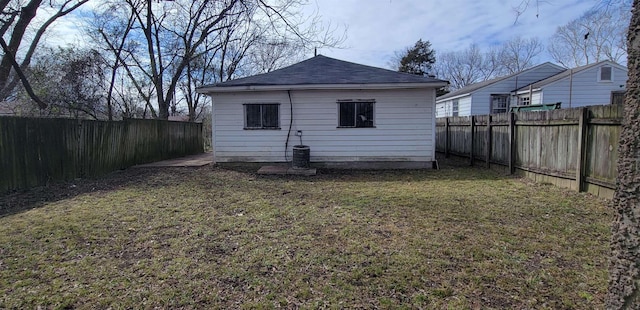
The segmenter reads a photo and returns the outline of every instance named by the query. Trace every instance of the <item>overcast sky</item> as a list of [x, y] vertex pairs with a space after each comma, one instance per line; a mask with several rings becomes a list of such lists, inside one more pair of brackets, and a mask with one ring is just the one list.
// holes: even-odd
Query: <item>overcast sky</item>
[[[520, 35], [524, 38], [538, 37], [544, 45], [557, 28], [578, 17], [601, 0], [552, 0], [540, 1], [539, 8], [534, 4], [538, 1], [530, 0], [533, 4], [516, 20], [516, 8], [523, 0], [335, 0], [312, 0], [309, 10], [317, 11], [325, 22], [337, 26], [347, 27], [346, 38], [343, 49], [320, 49], [317, 53], [343, 60], [380, 67], [388, 67], [389, 60], [395, 51], [411, 46], [419, 39], [430, 41], [433, 49], [439, 52], [465, 49], [472, 43], [476, 43], [483, 49], [496, 45], [514, 36]], [[550, 61], [547, 55], [542, 55], [537, 61]]]

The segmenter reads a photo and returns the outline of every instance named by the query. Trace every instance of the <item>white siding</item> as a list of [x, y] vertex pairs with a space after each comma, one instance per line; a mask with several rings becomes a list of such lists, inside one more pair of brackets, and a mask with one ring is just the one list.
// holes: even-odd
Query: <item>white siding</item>
[[436, 113], [436, 117], [439, 118], [450, 116], [449, 114], [451, 113], [450, 110], [451, 110], [450, 105], [451, 105], [451, 101], [449, 100], [450, 101], [445, 101], [441, 103], [436, 104], [435, 113]]
[[[472, 106], [470, 115], [484, 115], [491, 113], [490, 95], [494, 94], [509, 94], [513, 91], [519, 88], [532, 83], [549, 77], [564, 71], [565, 70], [548, 64], [531, 70], [495, 83], [479, 89], [472, 93]], [[518, 103], [512, 102], [511, 105], [514, 105]]]
[[533, 90], [531, 94], [527, 91], [528, 92], [521, 92], [516, 95], [511, 96], [510, 101], [511, 99], [511, 106], [518, 105], [522, 105], [519, 100], [524, 97], [531, 97], [529, 104], [531, 105], [540, 104], [541, 104], [542, 100], [542, 94], [540, 90]]
[[[300, 144], [300, 139], [295, 134], [297, 130], [302, 130], [302, 143], [310, 146], [311, 162], [382, 161], [432, 161], [434, 152], [434, 127], [435, 89], [423, 89], [422, 90], [312, 91], [290, 91], [293, 104], [293, 120], [287, 153], [288, 159], [291, 159], [293, 145]], [[219, 93], [213, 94], [214, 112], [213, 126], [215, 161], [220, 162], [285, 162], [285, 145], [291, 117], [289, 99], [286, 91], [266, 92]], [[338, 128], [338, 109], [337, 100], [344, 99], [375, 99], [375, 128]], [[244, 103], [280, 103], [280, 130], [244, 130], [244, 116], [243, 107]]]
[[471, 112], [471, 96], [467, 96], [463, 97], [460, 97], [456, 99], [449, 99], [436, 104], [436, 117], [440, 118], [441, 117], [449, 117], [453, 116], [453, 101], [458, 99], [458, 116], [469, 116]]
[[538, 92], [532, 92], [532, 97], [530, 102], [532, 102], [529, 104], [542, 104], [543, 102], [543, 95], [541, 91], [536, 91]]
[[[613, 81], [609, 82], [598, 82], [599, 67], [591, 68], [575, 74], [574, 73], [571, 84], [568, 77], [545, 86], [542, 88], [543, 98], [543, 103], [547, 103], [562, 102], [561, 108], [570, 108], [594, 105], [605, 105], [610, 103], [612, 91], [624, 90], [627, 77], [627, 72], [613, 65]], [[570, 92], [570, 84], [572, 85]]]
[[467, 96], [459, 99], [459, 116], [469, 116], [471, 115], [472, 107], [472, 98], [471, 96]]

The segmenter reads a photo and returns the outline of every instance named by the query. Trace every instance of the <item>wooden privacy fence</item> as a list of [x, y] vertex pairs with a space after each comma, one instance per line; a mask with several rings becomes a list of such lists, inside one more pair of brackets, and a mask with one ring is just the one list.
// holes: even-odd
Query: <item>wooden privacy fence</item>
[[610, 105], [534, 112], [522, 112], [477, 116], [439, 118], [436, 123], [436, 150], [445, 154], [467, 157], [471, 165], [479, 163], [487, 166], [498, 165], [507, 168], [510, 173], [521, 173], [537, 181], [541, 181], [581, 191], [587, 191], [606, 198], [611, 198], [615, 189], [616, 171], [616, 164], [618, 156], [618, 143], [623, 111], [621, 105]]
[[0, 117], [0, 192], [26, 188], [43, 185], [52, 180], [66, 180], [82, 177], [98, 176], [112, 171], [129, 167], [133, 165], [174, 158], [203, 152], [202, 124], [198, 123], [174, 122], [158, 120], [150, 120], [130, 119], [112, 122], [66, 119], [54, 119], [11, 117]]

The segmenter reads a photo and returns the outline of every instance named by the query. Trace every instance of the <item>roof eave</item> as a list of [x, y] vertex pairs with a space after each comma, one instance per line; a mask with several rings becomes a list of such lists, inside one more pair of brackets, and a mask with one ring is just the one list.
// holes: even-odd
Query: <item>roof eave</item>
[[474, 92], [466, 92], [468, 93], [464, 93], [448, 97], [444, 98], [436, 98], [436, 103], [445, 101], [457, 99], [471, 95]]
[[240, 92], [263, 91], [305, 90], [342, 90], [365, 89], [410, 89], [433, 88], [443, 87], [447, 85], [447, 82], [441, 81], [436, 82], [418, 83], [395, 83], [373, 84], [316, 84], [294, 85], [260, 85], [238, 86], [204, 86], [197, 89], [197, 92], [202, 94], [213, 93]]
[[563, 69], [562, 67], [550, 62], [546, 62], [536, 66], [514, 73], [506, 76], [498, 77], [486, 81], [474, 83], [464, 87], [456, 91], [460, 91], [466, 88], [477, 84], [482, 83], [489, 81], [493, 81], [492, 82], [477, 88], [468, 91], [464, 93], [459, 94], [452, 96], [444, 95], [440, 97], [444, 98], [437, 98], [435, 102], [442, 101], [456, 99], [472, 94], [482, 89], [511, 78], [518, 77], [525, 73], [541, 67], [545, 65], [549, 65], [559, 69]]
[[535, 87], [530, 90], [529, 88], [523, 89], [519, 89], [515, 91], [512, 91], [512, 94], [518, 95], [523, 94], [527, 94], [531, 92], [538, 92], [542, 90], [542, 87]]

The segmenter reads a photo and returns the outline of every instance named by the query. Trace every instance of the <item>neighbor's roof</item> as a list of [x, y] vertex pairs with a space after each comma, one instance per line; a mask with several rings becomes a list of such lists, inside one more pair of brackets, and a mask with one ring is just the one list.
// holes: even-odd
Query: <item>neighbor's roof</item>
[[546, 65], [550, 65], [558, 68], [562, 68], [561, 67], [549, 62], [545, 62], [545, 63], [532, 67], [528, 69], [505, 76], [499, 77], [485, 81], [472, 84], [446, 94], [437, 98], [438, 101], [441, 100], [468, 94], [485, 87], [493, 84], [507, 79], [539, 68]]
[[596, 67], [606, 64], [618, 67], [626, 71], [626, 68], [614, 62], [608, 60], [604, 60], [596, 63], [589, 64], [582, 66], [566, 70], [562, 72], [542, 80], [533, 83], [517, 89], [516, 91], [520, 91], [524, 89], [529, 89], [530, 86], [533, 89], [537, 89], [552, 83], [568, 77], [573, 74], [574, 75], [577, 73]]
[[200, 87], [199, 92], [205, 92], [209, 90], [231, 87], [236, 88], [240, 87], [285, 86], [326, 85], [350, 85], [413, 84], [420, 85], [431, 84], [435, 87], [444, 86], [448, 82], [438, 79], [405, 73], [343, 61], [319, 55], [314, 57], [281, 69], [266, 73], [215, 84]]

